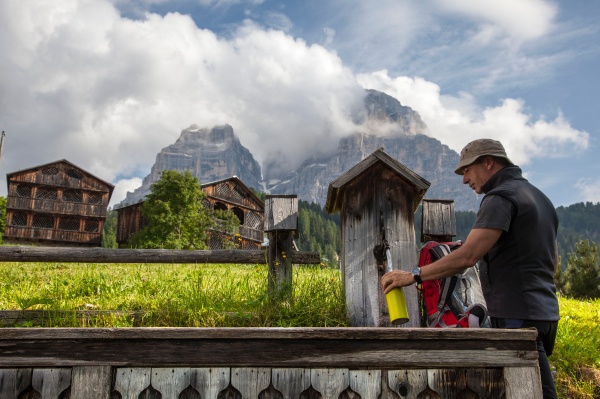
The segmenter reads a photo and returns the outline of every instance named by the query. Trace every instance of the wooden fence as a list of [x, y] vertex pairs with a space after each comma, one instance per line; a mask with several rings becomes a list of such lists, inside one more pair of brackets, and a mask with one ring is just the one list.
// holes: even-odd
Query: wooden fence
[[[500, 399], [541, 398], [541, 389], [534, 330], [448, 329], [354, 327], [346, 328], [0, 328], [0, 399], [322, 399], [483, 398]], [[215, 251], [129, 250], [122, 249], [80, 248], [0, 247], [0, 262], [201, 263], [267, 263], [262, 251], [221, 250]], [[316, 258], [309, 253], [292, 252], [292, 263], [308, 263]]]
[[207, 328], [29, 329], [8, 328], [0, 330], [0, 399], [138, 399], [244, 399], [299, 398], [303, 399], [472, 398], [541, 398], [535, 341], [536, 330], [374, 328]]

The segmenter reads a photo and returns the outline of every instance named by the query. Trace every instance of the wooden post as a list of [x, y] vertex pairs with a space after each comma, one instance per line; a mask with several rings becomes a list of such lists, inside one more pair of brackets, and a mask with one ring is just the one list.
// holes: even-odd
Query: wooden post
[[269, 245], [267, 253], [267, 258], [269, 267], [268, 280], [268, 290], [269, 296], [272, 300], [279, 299], [291, 298], [292, 294], [292, 266], [293, 234], [297, 227], [297, 218], [298, 208], [297, 195], [267, 195], [265, 201], [265, 231], [268, 233]]
[[[430, 184], [422, 178], [380, 149], [367, 157], [345, 173], [330, 183], [325, 210], [329, 213], [340, 212], [342, 242], [341, 261], [348, 318], [351, 325], [357, 327], [390, 326], [390, 319], [386, 299], [380, 284], [384, 270], [379, 265], [410, 272], [417, 264], [416, 241], [414, 223], [414, 214]], [[417, 290], [415, 285], [403, 288], [410, 320], [402, 327], [417, 327], [421, 324]], [[392, 262], [381, 260], [379, 254], [386, 254], [381, 249], [389, 246]]]
[[421, 242], [433, 241], [444, 242], [452, 241], [456, 234], [456, 226], [454, 204], [454, 200], [424, 199], [422, 207], [421, 234]]

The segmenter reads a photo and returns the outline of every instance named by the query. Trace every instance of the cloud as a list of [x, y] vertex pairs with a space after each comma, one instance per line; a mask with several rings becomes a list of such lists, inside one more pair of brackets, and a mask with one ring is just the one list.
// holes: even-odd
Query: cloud
[[600, 179], [596, 178], [595, 179], [587, 178], [583, 178], [578, 180], [574, 187], [580, 191], [581, 201], [586, 202], [591, 202], [596, 203], [600, 202]]
[[553, 27], [554, 20], [558, 12], [558, 8], [555, 4], [545, 0], [505, 0], [501, 1], [489, 0], [436, 0], [435, 3], [444, 11], [470, 17], [476, 22], [480, 24], [480, 31], [478, 35], [488, 35], [494, 30], [492, 26], [500, 29], [507, 35], [519, 41], [533, 40], [548, 34]]
[[[514, 161], [526, 163], [537, 157], [566, 155], [588, 146], [588, 133], [573, 129], [561, 114], [551, 120], [529, 114], [522, 100], [507, 98], [494, 107], [481, 108], [468, 84], [456, 95], [442, 94], [441, 86], [429, 79], [384, 71], [375, 72], [368, 66], [380, 64], [415, 65], [430, 64], [441, 69], [445, 64], [436, 62], [457, 51], [450, 32], [441, 31], [441, 24], [417, 2], [382, 1], [379, 8], [361, 2], [340, 8], [340, 20], [350, 17], [347, 25], [331, 20], [318, 33], [320, 42], [324, 33], [326, 48], [291, 35], [295, 21], [282, 14], [272, 14], [282, 30], [267, 29], [247, 19], [225, 37], [198, 27], [190, 16], [174, 13], [162, 15], [141, 12], [144, 6], [161, 0], [133, 2], [141, 9], [134, 20], [125, 16], [114, 6], [121, 1], [17, 0], [0, 2], [0, 62], [4, 69], [0, 77], [0, 126], [8, 132], [1, 167], [12, 171], [65, 158], [105, 180], [117, 182], [113, 201], [119, 202], [118, 194], [131, 189], [148, 173], [158, 151], [176, 141], [182, 129], [194, 124], [207, 128], [227, 122], [259, 161], [276, 159], [281, 170], [293, 169], [310, 153], [335, 149], [340, 138], [356, 130], [349, 117], [364, 96], [363, 86], [384, 91], [419, 112], [429, 127], [430, 134], [457, 151], [469, 140], [484, 135], [502, 140]], [[359, 75], [344, 62], [339, 49], [368, 59]], [[489, 19], [488, 28], [477, 31], [480, 43], [497, 39], [500, 22]], [[423, 49], [413, 43], [429, 27], [429, 35], [450, 37]], [[467, 39], [460, 34], [457, 39], [460, 49]], [[460, 74], [469, 74], [474, 70], [457, 68]]]
[[133, 192], [136, 188], [140, 187], [142, 183], [142, 179], [138, 177], [134, 177], [129, 179], [121, 179], [116, 182], [115, 185], [109, 206], [109, 207], [113, 207], [126, 197], [127, 192]]
[[429, 128], [429, 134], [458, 152], [470, 141], [479, 138], [493, 138], [501, 141], [505, 147], [510, 158], [517, 164], [527, 164], [536, 159], [558, 157], [567, 157], [587, 148], [589, 144], [589, 133], [572, 128], [561, 112], [556, 118], [549, 120], [527, 114], [522, 100], [509, 98], [502, 100], [501, 105], [481, 109], [475, 102], [473, 97], [464, 93], [458, 96], [441, 95], [439, 86], [422, 78], [390, 77], [387, 71], [379, 71], [374, 73], [357, 75], [357, 79], [364, 87], [382, 91], [400, 100], [402, 104], [417, 110]]
[[280, 155], [282, 168], [295, 167], [315, 147], [325, 150], [334, 148], [338, 140], [353, 128], [347, 117], [364, 92], [336, 54], [318, 45], [310, 45], [281, 31], [266, 30], [247, 21], [229, 40], [218, 37], [211, 31], [198, 28], [189, 16], [173, 13], [162, 16], [148, 13], [142, 20], [132, 20], [121, 16], [109, 1], [57, 1], [45, 10], [46, 1], [36, 1], [4, 3], [0, 24], [0, 36], [18, 40], [3, 40], [0, 59], [6, 67], [0, 79], [3, 96], [0, 122], [9, 136], [18, 135], [20, 144], [5, 152], [4, 161], [12, 171], [30, 166], [34, 157], [41, 163], [66, 158], [110, 182], [117, 176], [134, 177], [142, 170], [149, 171], [156, 154], [177, 139], [181, 130], [193, 124], [210, 127], [225, 123], [231, 124], [242, 142], [261, 161], [271, 155]]

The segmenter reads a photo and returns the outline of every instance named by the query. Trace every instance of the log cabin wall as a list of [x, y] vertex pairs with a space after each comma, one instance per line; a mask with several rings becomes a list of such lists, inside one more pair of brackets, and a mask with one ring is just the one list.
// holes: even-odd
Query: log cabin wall
[[46, 245], [87, 246], [100, 246], [108, 205], [114, 186], [94, 176], [66, 160], [55, 162], [12, 173], [7, 175], [8, 192], [6, 218], [5, 242], [18, 243], [28, 242]]
[[484, 329], [302, 328], [214, 328], [20, 329], [7, 328], [0, 337], [0, 399], [134, 399], [138, 398], [155, 399], [282, 399], [401, 399], [436, 398], [503, 399], [542, 398], [534, 329], [514, 330]]
[[[232, 210], [240, 221], [238, 242], [236, 243], [238, 248], [250, 250], [260, 250], [264, 239], [264, 203], [237, 177], [226, 179], [201, 185], [201, 187], [206, 196], [203, 201], [203, 205], [206, 209], [217, 210]], [[143, 228], [146, 223], [141, 214], [142, 202], [117, 209], [118, 215], [117, 242], [120, 247], [126, 247], [130, 236]], [[207, 243], [209, 249], [221, 249], [223, 232], [214, 229], [211, 233]]]

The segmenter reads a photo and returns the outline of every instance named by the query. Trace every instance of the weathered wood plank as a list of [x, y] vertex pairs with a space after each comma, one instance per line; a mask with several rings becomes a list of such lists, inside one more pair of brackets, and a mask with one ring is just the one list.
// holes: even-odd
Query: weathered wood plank
[[227, 367], [223, 368], [191, 368], [191, 386], [198, 391], [203, 399], [212, 398], [217, 398], [217, 395], [228, 387], [230, 383], [230, 368]]
[[541, 379], [538, 365], [531, 367], [508, 367], [504, 369], [504, 378], [506, 393], [506, 399], [533, 398], [543, 398]]
[[467, 384], [472, 390], [478, 394], [479, 398], [501, 398], [505, 397], [504, 370], [500, 368], [486, 368], [484, 369], [471, 369], [467, 370]]
[[309, 388], [311, 384], [310, 377], [310, 370], [299, 368], [275, 368], [271, 370], [271, 381], [274, 388], [282, 393], [284, 399], [299, 398], [301, 393]]
[[219, 328], [157, 327], [135, 328], [119, 328], [3, 328], [0, 337], [0, 344], [12, 341], [44, 339], [53, 340], [88, 340], [105, 339], [109, 340], [128, 339], [157, 339], [161, 340], [202, 339], [231, 339], [244, 340], [265, 339], [286, 340], [293, 339], [308, 340], [319, 339], [336, 341], [341, 340], [369, 340], [373, 341], [388, 340], [400, 342], [407, 341], [419, 341], [425, 347], [430, 347], [431, 343], [426, 341], [476, 341], [490, 344], [490, 350], [497, 347], [496, 341], [515, 341], [529, 344], [523, 348], [534, 349], [537, 332], [534, 328], [524, 329], [454, 329], [432, 328], [391, 328], [313, 327], [279, 327], [259, 328], [235, 327]]
[[109, 366], [88, 366], [86, 367], [73, 367], [72, 371], [71, 386], [71, 394], [70, 399], [110, 399], [111, 386], [112, 382], [112, 368]]
[[[298, 367], [407, 368], [427, 366], [434, 367], [525, 367], [537, 364], [537, 351], [535, 347], [535, 330], [417, 329], [368, 328], [360, 329], [335, 328], [295, 329], [226, 328], [220, 329], [163, 328], [83, 329], [18, 329], [6, 328], [0, 338], [0, 367], [47, 367], [100, 365], [150, 367]], [[287, 356], [291, 352], [298, 356]]]
[[71, 378], [72, 368], [38, 369], [37, 369], [33, 369], [32, 378], [32, 388], [41, 394], [41, 398], [59, 398], [59, 395], [68, 389], [71, 384]]
[[190, 385], [190, 368], [153, 368], [151, 371], [151, 384], [157, 391], [161, 393], [161, 399], [178, 399], [180, 394]]
[[419, 394], [427, 389], [428, 386], [427, 369], [418, 369], [410, 370], [392, 370], [388, 371], [388, 384], [391, 389], [402, 397], [402, 399], [416, 399], [420, 398]]
[[138, 399], [139, 394], [151, 384], [151, 368], [120, 368], [116, 370], [114, 390], [120, 393], [122, 399]]
[[360, 396], [361, 399], [378, 399], [381, 393], [381, 370], [349, 370], [349, 387]]
[[421, 241], [424, 242], [433, 239], [439, 240], [439, 237], [447, 237], [447, 240], [451, 240], [453, 236], [456, 236], [456, 226], [454, 204], [454, 200], [424, 199], [422, 206]]
[[338, 399], [340, 395], [349, 385], [349, 369], [311, 369], [311, 386], [320, 393], [323, 399]]
[[292, 277], [293, 269], [290, 255], [293, 250], [293, 239], [291, 230], [287, 231], [277, 231], [269, 232], [268, 265], [268, 295], [272, 300], [281, 299], [291, 299], [292, 295]]
[[269, 387], [271, 379], [271, 370], [268, 368], [231, 368], [231, 385], [239, 391], [243, 398], [258, 398], [260, 393]]
[[[293, 340], [286, 341], [266, 340], [169, 340], [143, 339], [139, 340], [52, 340], [18, 341], [18, 352], [13, 345], [7, 350], [0, 347], [0, 366], [13, 366], [26, 367], [35, 366], [52, 367], [82, 365], [107, 364], [118, 366], [134, 366], [169, 367], [182, 366], [199, 367], [216, 366], [263, 367], [321, 367], [325, 366], [372, 367], [413, 367], [425, 364], [434, 367], [449, 367], [528, 366], [537, 363], [537, 352], [530, 351], [515, 341], [492, 341], [495, 345], [478, 342], [471, 343], [468, 348], [455, 349], [449, 343], [439, 342], [399, 341], [392, 345], [385, 341], [371, 341]], [[295, 357], [282, 356], [282, 353], [297, 353], [303, 355]]]
[[264, 231], [285, 230], [297, 230], [298, 206], [298, 202], [297, 195], [267, 195], [265, 199], [265, 209], [264, 213], [265, 217], [264, 226]]
[[[214, 263], [257, 264], [267, 264], [265, 252], [260, 250], [184, 250], [150, 249], [121, 249], [99, 248], [49, 247], [17, 246], [1, 246], [0, 251], [0, 262], [51, 262], [74, 263], [163, 263], [167, 264]], [[307, 252], [291, 251], [290, 256], [293, 264], [320, 264], [320, 255], [315, 252]]]
[[0, 369], [0, 398], [5, 399], [17, 399], [21, 393], [31, 385], [32, 377], [32, 371], [31, 367], [26, 369]]

